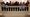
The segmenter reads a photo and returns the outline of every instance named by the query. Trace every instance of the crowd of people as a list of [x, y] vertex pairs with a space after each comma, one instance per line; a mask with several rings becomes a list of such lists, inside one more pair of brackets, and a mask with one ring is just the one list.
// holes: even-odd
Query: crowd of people
[[[16, 1], [16, 2], [11, 4], [11, 0], [9, 4], [7, 1], [6, 5], [3, 1], [1, 4], [1, 5], [10, 6], [19, 6], [23, 7], [21, 8], [20, 7], [17, 9], [19, 10], [19, 8], [20, 8], [20, 9], [21, 12], [21, 9], [24, 10], [26, 11], [26, 8], [28, 12], [28, 6], [29, 2], [27, 1], [26, 3], [22, 2], [24, 3], [20, 2], [20, 3]], [[3, 8], [2, 9], [3, 11]], [[6, 9], [6, 8], [5, 7], [5, 9]], [[8, 8], [7, 9], [8, 11]]]
[[[15, 3], [11, 3], [11, 0], [10, 3], [6, 2], [6, 4], [4, 2], [0, 3], [3, 4], [10, 6], [17, 6], [22, 4], [22, 2], [20, 2], [20, 3], [16, 1]], [[26, 4], [24, 1], [23, 4], [27, 6], [28, 6], [29, 2], [27, 0]]]

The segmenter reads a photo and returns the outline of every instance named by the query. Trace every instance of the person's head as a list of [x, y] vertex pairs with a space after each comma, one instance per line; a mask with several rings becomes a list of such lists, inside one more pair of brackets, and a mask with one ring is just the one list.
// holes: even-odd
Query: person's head
[[7, 1], [7, 3], [8, 3], [8, 2]]
[[11, 0], [10, 3], [11, 5]]
[[10, 2], [11, 2], [11, 1], [10, 0]]
[[8, 4], [8, 2], [5, 3]]
[[17, 2], [18, 1], [14, 2], [17, 3]]
[[22, 3], [25, 4], [25, 2]]
[[29, 2], [28, 0], [27, 2]]
[[22, 2], [19, 3], [22, 4]]

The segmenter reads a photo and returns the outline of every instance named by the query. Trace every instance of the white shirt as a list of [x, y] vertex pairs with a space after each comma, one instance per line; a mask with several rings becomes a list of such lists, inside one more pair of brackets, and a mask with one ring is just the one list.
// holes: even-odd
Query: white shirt
[[4, 6], [7, 8], [8, 8], [8, 5]]
[[20, 10], [22, 6], [19, 6]]
[[24, 10], [26, 6], [25, 5], [21, 7], [23, 8]]
[[19, 6], [20, 9], [25, 9], [26, 6], [24, 5]]

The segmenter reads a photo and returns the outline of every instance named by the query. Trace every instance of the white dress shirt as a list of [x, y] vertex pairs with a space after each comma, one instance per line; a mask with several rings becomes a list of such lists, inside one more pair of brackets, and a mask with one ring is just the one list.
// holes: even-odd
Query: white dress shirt
[[7, 8], [8, 8], [8, 5], [4, 6]]

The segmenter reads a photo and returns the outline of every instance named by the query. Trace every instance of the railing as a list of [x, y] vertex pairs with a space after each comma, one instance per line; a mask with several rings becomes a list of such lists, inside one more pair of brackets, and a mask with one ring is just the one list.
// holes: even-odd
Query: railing
[[[24, 9], [20, 6], [8, 6], [6, 7], [1, 7], [2, 9], [2, 11], [26, 11], [27, 10], [28, 12], [28, 7], [25, 7]], [[20, 10], [20, 8], [21, 8], [21, 9]]]

